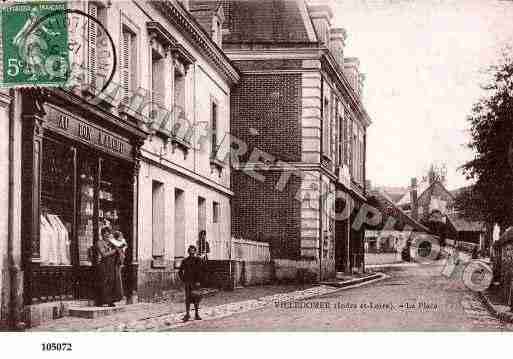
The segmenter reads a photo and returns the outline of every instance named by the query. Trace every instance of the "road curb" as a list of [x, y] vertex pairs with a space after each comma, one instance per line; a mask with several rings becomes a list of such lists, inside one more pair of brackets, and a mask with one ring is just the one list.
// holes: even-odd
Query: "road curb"
[[382, 273], [377, 273], [361, 278], [353, 279], [345, 281], [322, 282], [320, 282], [321, 285], [332, 286], [332, 287], [343, 288], [362, 283], [370, 281], [376, 279], [380, 278], [384, 274]]
[[497, 310], [488, 298], [483, 292], [478, 292], [478, 296], [480, 300], [491, 314], [501, 321], [506, 322], [513, 323], [513, 313], [511, 312], [506, 312]]
[[[298, 300], [296, 301], [301, 301], [316, 298], [320, 298], [327, 295], [331, 295], [338, 292], [370, 284], [390, 278], [391, 277], [383, 273], [376, 273], [376, 274], [355, 280], [345, 281], [348, 282], [352, 282], [343, 287], [336, 287], [332, 286], [332, 289], [324, 293], [313, 293], [313, 294], [304, 296], [300, 299], [288, 298], [274, 302], [284, 302]], [[231, 313], [224, 313], [220, 315], [204, 318], [203, 321], [209, 321], [228, 317], [239, 314], [245, 313], [263, 308], [273, 304], [274, 303], [263, 300], [260, 297], [259, 299], [254, 300], [262, 305], [250, 309]], [[168, 331], [177, 328], [184, 327], [193, 322], [182, 323], [182, 322], [168, 323], [165, 328], [156, 328], [152, 331]], [[329, 287], [328, 285], [322, 285], [320, 286]], [[358, 283], [354, 282], [358, 281]]]

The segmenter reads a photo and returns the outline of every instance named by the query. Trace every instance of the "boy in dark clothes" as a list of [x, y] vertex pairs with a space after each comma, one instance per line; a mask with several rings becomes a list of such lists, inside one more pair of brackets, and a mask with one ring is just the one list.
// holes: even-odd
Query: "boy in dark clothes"
[[192, 295], [192, 291], [196, 288], [199, 288], [202, 277], [203, 262], [200, 258], [196, 256], [196, 247], [192, 245], [188, 248], [189, 256], [182, 261], [179, 271], [179, 278], [183, 281], [185, 289], [185, 296], [186, 314], [183, 318], [184, 323], [190, 319], [190, 305], [193, 301], [195, 313], [195, 320], [201, 320], [199, 313], [199, 302], [201, 298]]

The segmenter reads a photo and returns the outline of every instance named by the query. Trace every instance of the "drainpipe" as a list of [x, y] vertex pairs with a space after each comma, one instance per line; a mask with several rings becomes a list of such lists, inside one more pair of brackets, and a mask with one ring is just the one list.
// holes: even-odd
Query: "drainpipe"
[[8, 316], [8, 326], [10, 330], [20, 330], [24, 328], [24, 324], [21, 317], [22, 311], [22, 302], [20, 301], [21, 281], [19, 280], [21, 269], [15, 258], [15, 234], [13, 210], [14, 210], [14, 151], [14, 145], [15, 141], [14, 130], [15, 100], [16, 98], [14, 89], [9, 89], [10, 100], [9, 107], [9, 128], [8, 171], [9, 175], [8, 190], [8, 229], [7, 252], [7, 257], [9, 272], [9, 291]]

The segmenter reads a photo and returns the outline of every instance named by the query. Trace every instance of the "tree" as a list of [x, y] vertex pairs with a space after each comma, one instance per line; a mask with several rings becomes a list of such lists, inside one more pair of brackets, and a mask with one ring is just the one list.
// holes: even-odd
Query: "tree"
[[483, 87], [487, 94], [473, 106], [471, 114], [468, 118], [471, 132], [471, 140], [468, 145], [476, 154], [473, 160], [463, 165], [461, 169], [468, 179], [474, 179], [475, 183], [470, 196], [462, 200], [474, 208], [480, 207], [482, 219], [489, 223], [499, 223], [503, 228], [508, 226], [512, 223], [513, 181], [512, 168], [511, 164], [513, 125], [512, 117], [513, 105], [513, 57], [505, 56], [501, 64], [490, 68], [490, 80], [488, 85]]
[[483, 205], [484, 201], [482, 194], [475, 189], [475, 186], [470, 186], [460, 190], [455, 197], [454, 203], [454, 207], [462, 217], [469, 221], [486, 221], [486, 216]]

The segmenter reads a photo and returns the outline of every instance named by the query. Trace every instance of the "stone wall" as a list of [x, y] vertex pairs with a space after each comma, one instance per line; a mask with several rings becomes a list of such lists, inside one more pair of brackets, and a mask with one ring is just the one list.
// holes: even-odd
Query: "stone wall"
[[207, 272], [206, 284], [210, 287], [232, 290], [233, 289], [240, 286], [247, 286], [268, 284], [272, 282], [274, 278], [274, 267], [272, 263], [266, 262], [260, 262], [233, 260], [208, 260], [206, 272]]

